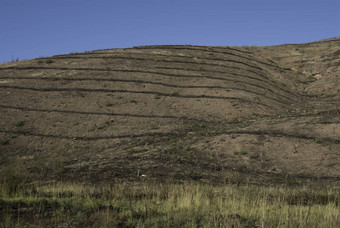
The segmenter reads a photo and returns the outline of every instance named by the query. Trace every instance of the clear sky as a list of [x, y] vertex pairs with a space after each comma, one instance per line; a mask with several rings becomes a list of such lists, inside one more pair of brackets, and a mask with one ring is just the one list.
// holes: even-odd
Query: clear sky
[[328, 38], [340, 36], [340, 0], [0, 0], [0, 62], [10, 61], [17, 58], [22, 59], [33, 58], [99, 49], [131, 47], [140, 45], [169, 44], [212, 45], [222, 46], [229, 45], [233, 46], [246, 45], [267, 45], [308, 42]]

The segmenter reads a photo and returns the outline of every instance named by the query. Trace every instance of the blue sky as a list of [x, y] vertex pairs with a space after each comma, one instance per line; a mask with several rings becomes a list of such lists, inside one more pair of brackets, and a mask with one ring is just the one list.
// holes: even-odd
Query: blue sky
[[340, 36], [340, 0], [190, 0], [64, 0], [0, 0], [0, 62], [10, 61], [17, 58], [26, 59], [67, 53], [110, 48], [123, 48], [142, 45], [165, 44], [178, 44], [232, 46], [247, 45], [271, 45], [289, 43], [300, 43]]

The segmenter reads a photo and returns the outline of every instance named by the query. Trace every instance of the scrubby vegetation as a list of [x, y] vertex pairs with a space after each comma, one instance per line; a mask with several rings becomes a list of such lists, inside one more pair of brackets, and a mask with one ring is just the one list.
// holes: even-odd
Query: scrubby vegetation
[[211, 185], [194, 182], [189, 182], [178, 184], [170, 183], [140, 182], [130, 183], [120, 183], [114, 182], [104, 185], [83, 185], [79, 183], [64, 183], [60, 182], [38, 183], [27, 185], [20, 185], [16, 188], [3, 182], [0, 191], [0, 219], [2, 227], [17, 226], [68, 226], [110, 227], [114, 226], [131, 227], [195, 227], [199, 226], [210, 227], [299, 227], [340, 227], [340, 215], [339, 211], [340, 195], [339, 189], [329, 187], [319, 188], [303, 186], [293, 188], [286, 186], [265, 186], [244, 185], [240, 186], [232, 185]]

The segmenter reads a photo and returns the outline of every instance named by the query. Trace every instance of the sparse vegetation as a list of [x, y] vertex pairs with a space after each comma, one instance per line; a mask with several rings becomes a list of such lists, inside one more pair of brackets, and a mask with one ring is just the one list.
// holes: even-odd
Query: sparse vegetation
[[234, 155], [243, 155], [243, 156], [248, 154], [248, 152], [244, 150], [239, 150], [241, 151], [234, 151]]
[[161, 127], [155, 124], [152, 124], [150, 127], [151, 130], [157, 130]]
[[255, 153], [251, 154], [249, 157], [250, 159], [254, 159], [255, 160], [260, 158], [260, 155]]
[[[339, 206], [340, 201], [339, 190], [330, 188], [321, 190], [303, 187], [293, 188], [283, 186], [271, 187], [262, 187], [247, 185], [236, 186], [232, 185], [214, 186], [187, 182], [182, 184], [148, 183], [135, 185], [131, 183], [115, 183], [97, 186], [55, 182], [50, 184], [36, 184], [23, 187], [10, 192], [5, 184], [0, 186], [0, 220], [3, 226], [11, 226], [15, 224], [21, 226], [28, 223], [32, 225], [45, 226], [55, 225], [60, 226], [89, 226], [96, 227], [111, 226], [158, 227], [190, 227], [194, 226], [213, 227], [225, 226], [248, 227], [278, 227], [282, 226], [289, 227], [340, 227]], [[198, 174], [194, 172], [190, 175], [200, 178]]]
[[[105, 50], [9, 63], [0, 66], [0, 91], [3, 97], [0, 107], [1, 116], [0, 145], [0, 227], [250, 227], [339, 227], [339, 173], [337, 156], [339, 149], [339, 95], [337, 55], [339, 51], [339, 39], [326, 48], [321, 42], [316, 45], [284, 45], [277, 47], [252, 47], [158, 46]], [[293, 50], [298, 47], [299, 53]]]
[[18, 121], [13, 124], [17, 127], [20, 127], [24, 125], [25, 122], [23, 121]]
[[315, 141], [316, 143], [321, 144], [323, 143], [323, 140], [320, 138], [316, 138]]
[[147, 148], [132, 148], [128, 150], [127, 153], [132, 154], [138, 154], [144, 152], [148, 150]]
[[[300, 182], [296, 179], [289, 177], [284, 178], [282, 177], [275, 177], [274, 179], [273, 177], [273, 182], [275, 183], [288, 185], [289, 186], [294, 185], [298, 185]], [[298, 199], [297, 195], [295, 200], [299, 200]], [[301, 201], [304, 202], [303, 198]]]
[[237, 137], [237, 135], [233, 134], [231, 136], [232, 139], [236, 139]]
[[7, 139], [0, 139], [0, 146], [3, 146], [9, 144], [9, 140]]
[[12, 59], [11, 62], [19, 62], [19, 58], [14, 58], [12, 55]]
[[232, 106], [236, 108], [240, 106], [239, 105], [238, 103], [232, 102]]
[[313, 82], [316, 78], [312, 75], [309, 75], [308, 78], [309, 80], [313, 80]]
[[36, 62], [39, 64], [40, 65], [41, 64], [45, 64], [43, 63], [47, 64], [50, 64], [55, 62], [51, 59], [45, 60], [41, 59]]
[[276, 64], [274, 60], [268, 58], [267, 61], [272, 62], [270, 63]]

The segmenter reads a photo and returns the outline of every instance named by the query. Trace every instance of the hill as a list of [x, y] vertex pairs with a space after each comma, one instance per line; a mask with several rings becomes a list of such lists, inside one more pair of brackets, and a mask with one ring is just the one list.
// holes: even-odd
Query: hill
[[80, 181], [103, 182], [116, 179], [132, 180], [142, 178], [154, 180], [184, 180], [191, 179], [211, 182], [236, 182], [248, 179], [256, 181], [279, 181], [298, 178], [314, 178], [340, 181], [340, 37], [311, 43], [261, 47], [167, 46], [146, 46], [123, 49], [111, 49], [69, 54], [0, 64], [0, 166], [2, 173], [15, 171], [28, 180], [62, 180], [71, 179]]

